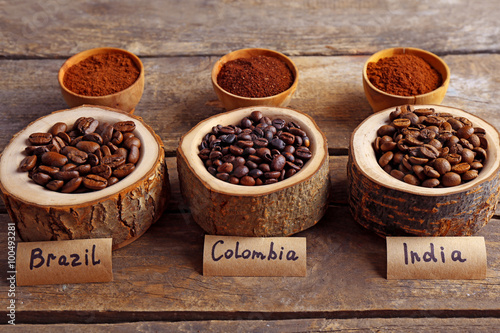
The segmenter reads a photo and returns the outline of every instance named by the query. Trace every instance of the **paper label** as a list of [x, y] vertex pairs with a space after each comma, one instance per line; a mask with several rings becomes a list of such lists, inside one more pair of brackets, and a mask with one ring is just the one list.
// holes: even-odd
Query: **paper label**
[[112, 238], [103, 238], [101, 239], [92, 239], [57, 241], [39, 242], [19, 242], [17, 246], [16, 265], [18, 286], [33, 285], [77, 283], [100, 282], [107, 282], [112, 281], [112, 262], [111, 258]]
[[205, 235], [203, 263], [203, 275], [210, 276], [306, 276], [306, 238], [300, 237], [270, 237], [266, 238], [254, 237], [243, 237], [221, 236]]
[[448, 279], [452, 280], [461, 279], [486, 279], [486, 251], [485, 242], [483, 237], [387, 237], [387, 279]]

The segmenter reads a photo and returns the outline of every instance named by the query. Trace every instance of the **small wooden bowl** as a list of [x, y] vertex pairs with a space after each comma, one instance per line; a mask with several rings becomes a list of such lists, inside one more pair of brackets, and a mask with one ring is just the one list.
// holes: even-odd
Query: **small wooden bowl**
[[[31, 123], [13, 137], [2, 153], [0, 161], [0, 188], [4, 202], [11, 219], [15, 222], [21, 239], [25, 241], [41, 241], [96, 238], [113, 238], [113, 249], [123, 247], [141, 236], [161, 215], [168, 199], [169, 189], [168, 172], [164, 157], [164, 151], [162, 142], [152, 129], [139, 118], [121, 111], [99, 106], [85, 105], [76, 108], [54, 112]], [[23, 152], [27, 144], [29, 135], [36, 132], [46, 132], [57, 122], [64, 122], [70, 126], [80, 117], [89, 117], [112, 124], [119, 121], [133, 121], [136, 125], [134, 133], [141, 141], [142, 146], [140, 158], [134, 171], [114, 185], [98, 191], [85, 193], [64, 193], [51, 191], [33, 182], [26, 173], [18, 170], [21, 160], [26, 156]]]
[[[242, 236], [287, 236], [302, 231], [316, 224], [323, 216], [327, 207], [330, 187], [327, 143], [326, 138], [310, 116], [291, 109], [265, 106], [258, 106], [249, 108], [242, 108], [213, 116], [202, 121], [182, 137], [177, 152], [177, 167], [182, 194], [189, 207], [194, 220], [209, 234]], [[274, 184], [257, 186], [234, 185], [220, 180], [209, 173], [198, 155], [199, 151], [198, 147], [205, 135], [216, 125], [239, 125], [240, 121], [254, 110], [258, 110], [271, 119], [279, 117], [288, 121], [293, 121], [305, 130], [311, 142], [310, 150], [313, 156], [294, 176]]]
[[[298, 70], [293, 61], [283, 54], [272, 50], [259, 48], [247, 48], [234, 51], [224, 56], [217, 61], [212, 69], [211, 78], [213, 87], [219, 99], [227, 110], [258, 105], [274, 106], [279, 107], [284, 107], [288, 105], [297, 87], [299, 75]], [[260, 98], [252, 98], [239, 96], [231, 93], [221, 88], [217, 82], [217, 77], [224, 64], [229, 61], [241, 58], [249, 58], [258, 56], [262, 56], [260, 55], [278, 58], [287, 64], [294, 77], [294, 81], [291, 87], [285, 91], [276, 95]]]
[[[393, 48], [382, 50], [374, 54], [368, 59], [364, 65], [362, 74], [363, 80], [363, 85], [366, 97], [374, 112], [395, 106], [410, 104], [440, 104], [444, 98], [449, 85], [450, 77], [450, 71], [446, 63], [436, 55], [424, 50], [416, 48], [401, 48]], [[428, 93], [414, 96], [401, 96], [388, 93], [376, 88], [370, 81], [367, 76], [367, 67], [370, 62], [377, 62], [379, 59], [393, 56], [399, 54], [409, 54], [417, 56], [423, 59], [441, 74], [442, 80], [442, 85], [436, 89]]]
[[347, 169], [349, 202], [351, 212], [355, 220], [363, 226], [383, 236], [404, 236], [408, 235], [427, 236], [461, 236], [474, 234], [488, 222], [494, 214], [500, 192], [500, 134], [492, 125], [474, 115], [455, 108], [435, 105], [422, 105], [421, 108], [433, 108], [438, 112], [446, 112], [456, 116], [466, 117], [477, 127], [485, 128], [488, 142], [487, 159], [477, 178], [471, 181], [454, 187], [442, 188], [428, 188], [408, 184], [393, 177], [384, 171], [378, 164], [372, 144], [376, 138], [379, 127], [388, 123], [389, 115], [394, 109], [387, 109], [374, 114], [364, 120], [354, 131], [351, 137]]
[[[84, 104], [99, 105], [122, 110], [129, 113], [133, 113], [142, 96], [144, 88], [144, 67], [140, 59], [132, 53], [122, 49], [116, 48], [105, 47], [101, 48], [95, 48], [78, 53], [70, 58], [63, 64], [58, 73], [58, 80], [63, 97], [69, 107], [76, 107]], [[113, 94], [102, 96], [88, 96], [78, 94], [68, 89], [64, 84], [64, 76], [67, 70], [72, 66], [91, 56], [105, 53], [119, 53], [124, 54], [132, 59], [139, 69], [140, 73], [138, 79], [130, 86], [123, 90]]]

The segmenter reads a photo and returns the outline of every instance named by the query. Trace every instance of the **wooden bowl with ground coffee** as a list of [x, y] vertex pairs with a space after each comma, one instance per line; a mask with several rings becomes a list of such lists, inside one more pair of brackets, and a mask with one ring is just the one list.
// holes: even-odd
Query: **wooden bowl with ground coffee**
[[395, 106], [409, 104], [440, 104], [444, 98], [449, 85], [450, 75], [450, 70], [444, 61], [433, 53], [416, 48], [405, 48], [401, 47], [382, 50], [372, 55], [365, 63], [362, 75], [365, 94], [374, 112]]
[[177, 167], [182, 194], [189, 207], [194, 220], [209, 234], [241, 236], [287, 236], [304, 230], [316, 224], [325, 213], [328, 203], [330, 188], [327, 142], [325, 137], [311, 117], [298, 111], [287, 108], [258, 106], [238, 109], [216, 115], [202, 121], [182, 137], [177, 152]]
[[248, 48], [231, 52], [218, 60], [212, 70], [211, 77], [213, 88], [226, 110], [257, 105], [262, 105], [284, 107], [288, 105], [296, 89], [298, 82], [298, 71], [293, 61], [283, 54], [272, 50], [257, 48]]
[[58, 74], [58, 80], [63, 97], [68, 105], [72, 107], [88, 104], [105, 106], [133, 113], [142, 96], [144, 88], [144, 68], [140, 59], [134, 54], [122, 49], [105, 47], [87, 50], [77, 54], [68, 59], [61, 67]]
[[438, 105], [408, 105], [403, 107], [390, 108], [373, 114], [362, 122], [353, 132], [350, 143], [347, 171], [349, 203], [354, 219], [363, 226], [383, 236], [463, 236], [472, 235], [486, 225], [493, 215], [500, 195], [500, 135], [495, 127], [475, 115], [455, 108]]
[[140, 118], [121, 111], [100, 106], [86, 105], [71, 109], [57, 111], [34, 121], [14, 136], [2, 153], [0, 161], [0, 188], [5, 205], [23, 241], [41, 241], [95, 238], [113, 238], [113, 249], [123, 247], [139, 237], [161, 216], [169, 195], [169, 184], [162, 140]]

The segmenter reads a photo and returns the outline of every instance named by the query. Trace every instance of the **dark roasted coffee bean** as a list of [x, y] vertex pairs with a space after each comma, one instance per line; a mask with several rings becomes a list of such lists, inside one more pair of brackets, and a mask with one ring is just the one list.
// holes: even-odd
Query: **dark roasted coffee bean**
[[57, 191], [61, 189], [64, 185], [64, 181], [62, 180], [53, 180], [49, 182], [44, 186], [47, 188], [53, 191]]
[[126, 149], [122, 147], [119, 148], [115, 151], [115, 155], [123, 156], [126, 160], [127, 159], [128, 153], [127, 149]]
[[247, 117], [245, 117], [241, 120], [240, 125], [243, 128], [250, 128], [248, 127], [252, 126], [252, 121]]
[[108, 187], [117, 183], [120, 180], [116, 177], [113, 176], [111, 177], [106, 181], [108, 182], [107, 187]]
[[261, 163], [263, 164], [259, 164], [258, 169], [260, 169], [263, 173], [271, 171], [270, 165], [265, 163]]
[[264, 183], [266, 185], [268, 185], [273, 184], [278, 182], [278, 179], [276, 178], [268, 178], [270, 179], [266, 179]]
[[99, 190], [105, 188], [107, 185], [107, 180], [104, 178], [97, 175], [91, 174], [89, 174], [83, 178], [83, 185], [87, 188], [93, 190]]
[[36, 172], [41, 172], [49, 175], [52, 177], [56, 172], [60, 171], [60, 168], [57, 167], [53, 167], [44, 165], [41, 165], [36, 168]]
[[134, 145], [129, 150], [127, 160], [128, 163], [136, 164], [138, 161], [140, 157], [140, 151], [138, 147]]
[[113, 126], [112, 126], [108, 124], [108, 125], [104, 127], [101, 133], [103, 144], [106, 144], [111, 141], [113, 134], [114, 131]]
[[97, 150], [100, 149], [100, 145], [98, 143], [90, 141], [84, 141], [82, 140], [76, 144], [76, 148], [77, 148], [87, 153], [93, 153]]
[[121, 121], [113, 124], [113, 127], [115, 131], [126, 132], [131, 132], [135, 130], [136, 126], [134, 122], [132, 121]]
[[110, 167], [115, 168], [125, 163], [125, 159], [123, 156], [114, 154], [109, 156], [104, 156], [102, 160], [103, 164], [109, 165]]
[[270, 147], [273, 148], [277, 149], [281, 151], [285, 148], [286, 144], [284, 141], [278, 138], [273, 138], [270, 142]]
[[454, 172], [448, 172], [442, 176], [442, 178], [441, 182], [443, 186], [448, 187], [456, 186], [461, 184], [461, 179], [460, 175]]
[[216, 176], [219, 179], [224, 181], [228, 181], [230, 177], [231, 176], [227, 173], [217, 173]]
[[289, 169], [293, 169], [297, 171], [299, 171], [301, 168], [301, 166], [295, 164], [289, 161], [288, 162], [287, 160], [286, 165]]
[[236, 146], [232, 145], [230, 146], [229, 147], [229, 151], [234, 155], [239, 156], [243, 154], [244, 150], [243, 148]]
[[295, 141], [295, 135], [289, 132], [284, 132], [280, 134], [279, 139], [280, 139], [287, 145], [293, 145]]
[[243, 176], [239, 181], [239, 184], [247, 186], [254, 186], [255, 184], [255, 179], [253, 177], [246, 175], [247, 176]]
[[129, 149], [130, 149], [130, 147], [134, 145], [138, 147], [139, 148], [141, 148], [141, 142], [139, 138], [135, 136], [127, 138], [123, 142], [123, 147]]
[[40, 185], [44, 186], [53, 179], [52, 178], [52, 177], [45, 173], [39, 172], [34, 172], [31, 177], [34, 182]]
[[85, 175], [89, 173], [91, 169], [91, 165], [89, 164], [84, 164], [77, 166], [74, 170], [78, 171], [80, 175]]
[[46, 145], [50, 143], [51, 143], [53, 137], [52, 134], [48, 133], [31, 133], [28, 139], [31, 145]]
[[62, 122], [58, 122], [54, 124], [48, 132], [54, 136], [61, 132], [66, 132], [67, 128], [67, 124]]
[[244, 163], [250, 170], [255, 169], [259, 166], [254, 162], [250, 161], [246, 161], [246, 163]]
[[258, 178], [262, 176], [263, 174], [262, 170], [258, 169], [259, 168], [254, 168], [249, 171], [248, 176], [255, 178]]
[[78, 177], [70, 180], [62, 187], [61, 192], [66, 193], [71, 193], [76, 191], [80, 186], [83, 181], [83, 177]]
[[54, 152], [52, 152], [48, 151], [50, 152], [46, 152], [41, 156], [41, 160], [42, 164], [49, 166], [61, 167], [65, 165], [68, 161], [67, 157], [61, 154]]
[[310, 150], [306, 147], [298, 147], [295, 152], [295, 156], [304, 160], [307, 160], [311, 158], [312, 156], [312, 154]]
[[103, 164], [99, 165], [98, 165], [91, 167], [90, 172], [91, 173], [99, 176], [106, 179], [110, 178], [113, 172], [112, 168], [109, 165]]
[[293, 169], [288, 169], [287, 171], [286, 169], [285, 175], [285, 179], [288, 178], [289, 178], [295, 174], [296, 174], [297, 170]]
[[231, 173], [233, 169], [233, 164], [231, 163], [225, 162], [227, 163], [224, 163], [220, 166], [217, 168], [217, 172], [220, 173]]
[[286, 163], [286, 158], [282, 155], [277, 155], [273, 157], [271, 164], [271, 168], [272, 170], [281, 171], [284, 167]]
[[281, 173], [280, 171], [269, 171], [264, 173], [264, 177], [267, 179], [273, 178], [278, 179], [280, 177]]
[[57, 137], [61, 138], [64, 142], [66, 145], [70, 143], [71, 142], [71, 138], [70, 137], [67, 133], [63, 132], [59, 132], [57, 135]]
[[255, 122], [259, 122], [263, 117], [263, 115], [261, 111], [253, 111], [250, 115], [250, 119]]
[[37, 157], [36, 155], [32, 155], [24, 158], [21, 162], [19, 168], [19, 170], [24, 172], [32, 170], [36, 165], [37, 161]]
[[93, 118], [91, 117], [87, 117], [83, 119], [78, 123], [77, 128], [82, 134], [86, 134], [93, 133], [96, 129], [99, 124], [99, 122]]
[[68, 163], [59, 169], [62, 171], [68, 171], [76, 169], [77, 165], [72, 163]]
[[127, 176], [135, 170], [135, 165], [131, 163], [127, 163], [120, 166], [119, 166], [113, 170], [113, 176], [114, 176], [120, 179], [125, 177]]
[[73, 178], [79, 177], [79, 175], [78, 171], [72, 170], [68, 170], [70, 171], [60, 171], [55, 173], [53, 178], [56, 179], [60, 180], [67, 181]]
[[[96, 154], [91, 154], [93, 153], [88, 154], [87, 163], [91, 165], [92, 167], [100, 164], [102, 159], [101, 157], [100, 159], [97, 153], [100, 151], [96, 151]], [[110, 154], [109, 156], [111, 156]]]
[[254, 146], [252, 146], [256, 148], [267, 147], [268, 145], [268, 140], [264, 138], [258, 138], [253, 141], [254, 142]]
[[85, 152], [81, 150], [77, 149], [71, 149], [70, 151], [69, 149], [66, 155], [67, 156], [69, 160], [73, 161], [73, 162], [78, 164], [82, 164], [86, 162], [88, 158], [88, 154]]
[[240, 165], [235, 168], [234, 169], [232, 174], [236, 177], [240, 178], [248, 174], [249, 170], [250, 169], [246, 166], [244, 165]]
[[286, 121], [278, 118], [279, 119], [276, 119], [272, 120], [272, 125], [278, 130], [280, 130], [284, 128], [286, 124]]
[[[238, 141], [239, 140], [244, 141], [250, 141], [252, 140], [252, 136], [250, 134], [246, 133], [242, 133], [237, 136]], [[219, 137], [219, 138], [223, 138], [222, 137], [223, 136]], [[223, 139], [221, 140], [225, 141]]]

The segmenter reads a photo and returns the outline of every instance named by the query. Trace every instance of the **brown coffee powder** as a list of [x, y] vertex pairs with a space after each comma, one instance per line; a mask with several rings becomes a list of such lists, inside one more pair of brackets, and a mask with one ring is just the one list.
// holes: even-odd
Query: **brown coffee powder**
[[235, 59], [224, 64], [217, 77], [217, 83], [225, 90], [233, 94], [240, 96], [254, 98], [259, 98], [271, 96], [278, 94], [288, 89], [292, 86], [294, 79], [292, 72], [284, 62], [276, 58], [267, 56], [255, 56], [257, 57]]
[[70, 90], [78, 94], [88, 96], [103, 96], [115, 93], [123, 90], [129, 87], [138, 79], [140, 72], [137, 66], [130, 57], [125, 54], [119, 53], [107, 53], [103, 54], [97, 54], [85, 59], [69, 68], [65, 74], [63, 80], [63, 84]]
[[412, 96], [424, 94], [432, 91], [438, 88], [442, 83], [441, 75], [423, 59], [417, 56], [408, 54], [401, 54], [390, 57], [383, 58], [376, 62], [370, 62], [367, 67], [367, 74], [369, 81], [379, 89], [391, 94], [403, 96]]

